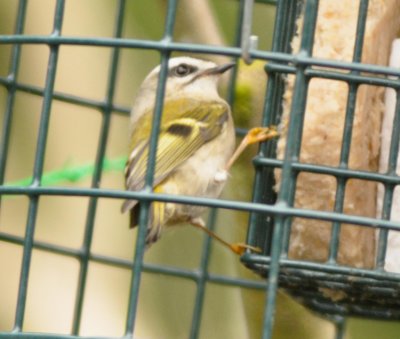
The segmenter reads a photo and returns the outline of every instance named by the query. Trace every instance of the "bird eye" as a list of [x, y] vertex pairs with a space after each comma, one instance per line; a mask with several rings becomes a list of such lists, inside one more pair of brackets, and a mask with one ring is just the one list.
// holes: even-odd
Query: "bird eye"
[[195, 67], [187, 65], [188, 64], [181, 64], [174, 68], [174, 74], [179, 77], [183, 77], [192, 73], [196, 71], [197, 70]]

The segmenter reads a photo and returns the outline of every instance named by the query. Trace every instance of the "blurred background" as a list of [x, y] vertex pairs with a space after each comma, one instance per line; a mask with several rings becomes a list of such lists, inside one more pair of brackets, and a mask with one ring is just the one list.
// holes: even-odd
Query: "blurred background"
[[[23, 331], [69, 334], [71, 330], [80, 264], [76, 259], [34, 248], [31, 266]], [[195, 282], [181, 278], [145, 272], [142, 277], [135, 335], [139, 338], [188, 338], [196, 292]], [[94, 164], [101, 130], [101, 113], [99, 109], [53, 99], [45, 159], [44, 173]], [[261, 338], [265, 296], [263, 289], [250, 289], [207, 283], [199, 338]], [[124, 334], [131, 276], [130, 269], [90, 262], [79, 335], [119, 336]], [[240, 2], [235, 0], [180, 0], [173, 37], [175, 41], [214, 45], [233, 46], [236, 39]], [[55, 84], [55, 92], [101, 102], [105, 101], [112, 48], [62, 45], [60, 49]], [[121, 48], [113, 104], [124, 109], [112, 113], [105, 157], [110, 160], [120, 159], [128, 154], [128, 115], [123, 112], [129, 110], [139, 85], [148, 72], [161, 61], [157, 51]], [[5, 184], [15, 183], [32, 175], [43, 97], [28, 91], [17, 91], [13, 110], [11, 136], [6, 165]], [[77, 249], [82, 245], [89, 199], [81, 197], [41, 196], [34, 240]], [[120, 213], [121, 200], [116, 199], [98, 199], [91, 252], [132, 261], [137, 230], [128, 230], [128, 216]], [[113, 37], [117, 5], [115, 0], [66, 0], [62, 36]], [[195, 270], [199, 266], [204, 235], [190, 226], [171, 229], [145, 255], [145, 262]], [[267, 79], [260, 61], [246, 67], [241, 61], [235, 93], [236, 97], [233, 109], [237, 127], [256, 126], [260, 121]], [[280, 292], [278, 303], [274, 338], [332, 338], [334, 326], [310, 312]], [[0, 241], [0, 331], [9, 331], [13, 328], [22, 255], [22, 245]], [[128, 1], [124, 17], [123, 38], [157, 40], [162, 39], [166, 9], [166, 0]], [[21, 84], [44, 89], [49, 53], [48, 45], [23, 45], [17, 81]], [[0, 232], [24, 237], [29, 200], [23, 196], [2, 197], [0, 219]], [[244, 155], [232, 171], [232, 176], [224, 192], [223, 199], [251, 201], [253, 168], [251, 162], [255, 148]], [[48, 35], [52, 33], [55, 5], [54, 0], [29, 0], [24, 30], [25, 35]], [[211, 273], [263, 281], [241, 265], [238, 257], [213, 242], [209, 267]], [[245, 241], [248, 213], [222, 210], [217, 213], [216, 232], [231, 242]], [[347, 338], [397, 338], [398, 325], [372, 321], [350, 320]], [[260, 3], [255, 5], [253, 31], [259, 38], [259, 49], [270, 50], [274, 22], [275, 6]], [[0, 35], [13, 34], [19, 1], [0, 0]], [[117, 168], [103, 173], [100, 188], [124, 189], [123, 170]], [[0, 77], [8, 77], [12, 45], [0, 44]], [[74, 182], [62, 180], [52, 185], [75, 187], [91, 187], [91, 171]], [[0, 86], [0, 123], [2, 125], [7, 96], [7, 88]], [[197, 56], [220, 61], [224, 58], [207, 55]], [[226, 85], [220, 91], [226, 94]]]

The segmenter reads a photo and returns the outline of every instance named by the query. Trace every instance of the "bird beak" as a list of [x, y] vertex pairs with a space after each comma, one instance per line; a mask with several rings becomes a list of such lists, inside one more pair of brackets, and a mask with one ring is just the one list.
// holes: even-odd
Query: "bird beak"
[[234, 62], [230, 62], [232, 63], [229, 63], [217, 66], [209, 69], [204, 72], [204, 75], [217, 75], [225, 73], [227, 71], [236, 65], [236, 63]]

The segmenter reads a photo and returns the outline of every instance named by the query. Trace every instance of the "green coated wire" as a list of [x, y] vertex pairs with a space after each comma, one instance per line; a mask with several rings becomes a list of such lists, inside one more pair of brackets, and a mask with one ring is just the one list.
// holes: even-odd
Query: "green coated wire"
[[[60, 183], [67, 182], [73, 182], [73, 183], [81, 181], [88, 177], [92, 176], [94, 172], [95, 168], [95, 164], [85, 164], [83, 165], [73, 166], [69, 167], [65, 167], [61, 169], [50, 171], [44, 173], [41, 182], [43, 186], [47, 186], [56, 185]], [[125, 165], [127, 158], [126, 156], [112, 159], [105, 158], [102, 165], [102, 172], [122, 171]], [[32, 182], [32, 177], [28, 177], [23, 179], [6, 183], [5, 186], [29, 186]]]
[[[46, 145], [47, 144], [52, 102], [52, 95], [54, 90], [59, 52], [59, 46], [54, 45], [50, 47], [44, 91], [43, 100], [40, 116], [36, 146], [36, 151], [33, 169], [33, 182], [40, 185], [43, 174]], [[22, 260], [17, 298], [13, 331], [15, 333], [21, 332], [24, 325], [24, 319], [27, 300], [28, 285], [31, 265], [36, 222], [38, 213], [39, 196], [30, 196], [25, 233], [25, 239], [22, 254]], [[53, 27], [52, 30], [52, 36], [60, 36], [63, 21], [64, 5], [64, 0], [57, 0], [55, 7]]]

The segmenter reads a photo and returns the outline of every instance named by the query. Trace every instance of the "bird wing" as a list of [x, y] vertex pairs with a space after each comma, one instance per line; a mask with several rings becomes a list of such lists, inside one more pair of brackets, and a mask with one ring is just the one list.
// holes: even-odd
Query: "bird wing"
[[[162, 181], [175, 169], [192, 155], [204, 144], [219, 135], [224, 123], [228, 119], [229, 113], [228, 105], [224, 102], [210, 102], [206, 103], [188, 99], [181, 99], [168, 102], [164, 105], [163, 114], [158, 141], [153, 185], [154, 187]], [[132, 135], [133, 145], [131, 154], [127, 163], [125, 171], [126, 179], [126, 186], [128, 190], [137, 191], [144, 187], [149, 149], [149, 137], [152, 114], [145, 114], [138, 122]], [[133, 200], [129, 200], [124, 203], [122, 210], [124, 212], [135, 206], [137, 202]], [[149, 132], [145, 136], [141, 132], [140, 127]]]

